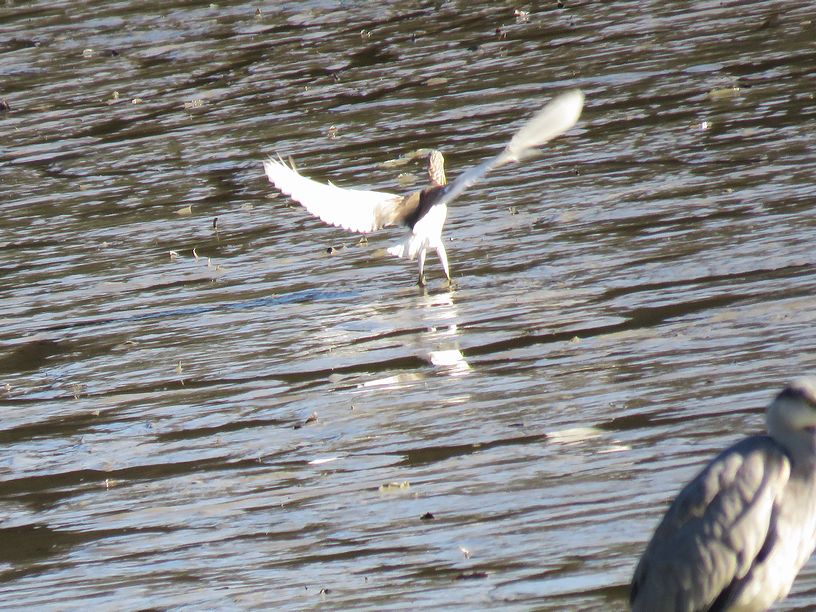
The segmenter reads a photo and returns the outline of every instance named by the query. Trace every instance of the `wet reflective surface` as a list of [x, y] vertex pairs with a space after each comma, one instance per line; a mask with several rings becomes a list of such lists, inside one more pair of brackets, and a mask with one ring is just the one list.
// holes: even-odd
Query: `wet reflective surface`
[[[539, 3], [526, 7], [469, 2], [198, 4], [172, 3], [7, 3], [0, 7], [0, 96], [8, 110], [0, 111], [0, 405], [0, 595], [7, 605], [128, 608], [389, 607], [624, 609], [633, 565], [671, 497], [717, 450], [762, 427], [762, 409], [788, 379], [814, 371], [813, 332], [816, 316], [814, 261], [816, 13], [808, 2], [772, 3]], [[383, 254], [401, 231], [374, 234], [367, 242], [321, 224], [268, 186], [259, 161], [267, 154], [293, 155], [302, 174], [341, 185], [404, 192], [425, 181], [420, 162], [396, 168], [387, 162], [424, 146], [442, 149], [452, 177], [500, 149], [520, 124], [555, 93], [577, 85], [588, 95], [582, 122], [524, 167], [500, 169], [453, 203], [446, 228], [454, 288], [448, 291], [435, 256], [427, 261], [428, 290], [414, 286], [416, 265]], [[781, 609], [806, 609], [816, 601], [816, 565], [808, 564]]]

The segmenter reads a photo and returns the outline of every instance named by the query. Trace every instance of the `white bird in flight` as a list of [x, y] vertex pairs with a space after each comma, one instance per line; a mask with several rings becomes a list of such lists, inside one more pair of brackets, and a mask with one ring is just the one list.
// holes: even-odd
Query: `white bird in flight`
[[446, 182], [443, 155], [438, 151], [432, 151], [429, 157], [429, 170], [432, 186], [406, 196], [402, 196], [384, 192], [342, 188], [332, 184], [323, 184], [303, 176], [282, 161], [271, 158], [264, 162], [265, 172], [271, 183], [279, 190], [301, 204], [311, 213], [327, 223], [348, 230], [365, 234], [390, 225], [404, 225], [409, 231], [402, 241], [387, 250], [391, 255], [419, 260], [419, 285], [425, 285], [424, 266], [428, 249], [435, 249], [449, 283], [451, 279], [447, 256], [441, 235], [447, 212], [447, 204], [493, 169], [508, 163], [521, 161], [536, 155], [536, 148], [572, 128], [579, 119], [583, 107], [584, 95], [580, 90], [571, 90], [556, 97], [519, 129], [505, 148], [498, 154], [464, 173], [451, 183]]

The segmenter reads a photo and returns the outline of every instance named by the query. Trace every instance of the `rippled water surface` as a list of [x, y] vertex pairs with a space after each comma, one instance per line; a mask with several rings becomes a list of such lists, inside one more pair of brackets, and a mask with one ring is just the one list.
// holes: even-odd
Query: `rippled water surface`
[[[816, 13], [811, 2], [530, 2], [181, 2], [13, 2], [0, 8], [0, 354], [0, 605], [109, 608], [303, 608], [624, 609], [633, 566], [670, 498], [716, 450], [762, 427], [762, 409], [786, 380], [814, 370], [816, 186]], [[376, 233], [367, 242], [322, 224], [270, 188], [259, 163], [268, 154], [292, 156], [303, 174], [340, 185], [403, 192], [425, 182], [421, 162], [398, 167], [385, 163], [425, 146], [443, 150], [452, 177], [498, 151], [519, 125], [553, 95], [572, 86], [584, 89], [588, 102], [579, 125], [522, 168], [503, 167], [463, 195], [450, 209], [446, 233], [455, 286], [449, 291], [435, 256], [429, 257], [427, 291], [415, 286], [416, 265], [384, 254], [401, 232]], [[816, 601], [816, 563], [808, 564], [781, 609], [809, 609]]]

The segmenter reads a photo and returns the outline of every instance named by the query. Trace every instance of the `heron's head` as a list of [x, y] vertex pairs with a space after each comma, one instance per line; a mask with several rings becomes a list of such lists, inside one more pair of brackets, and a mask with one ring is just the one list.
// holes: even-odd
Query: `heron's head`
[[805, 433], [809, 436], [816, 434], [816, 377], [802, 377], [788, 384], [777, 396], [768, 408], [766, 418], [769, 432], [772, 437], [783, 444], [793, 435]]
[[429, 174], [432, 184], [436, 186], [443, 186], [447, 184], [444, 166], [444, 156], [437, 150], [433, 150], [429, 156]]

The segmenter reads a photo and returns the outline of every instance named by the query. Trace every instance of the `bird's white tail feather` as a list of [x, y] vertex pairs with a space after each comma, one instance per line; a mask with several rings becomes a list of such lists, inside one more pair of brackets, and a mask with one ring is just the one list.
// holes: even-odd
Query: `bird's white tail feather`
[[426, 240], [413, 234], [409, 234], [403, 241], [388, 248], [387, 252], [392, 255], [402, 258], [407, 258], [411, 260], [414, 260], [420, 251], [425, 245]]

